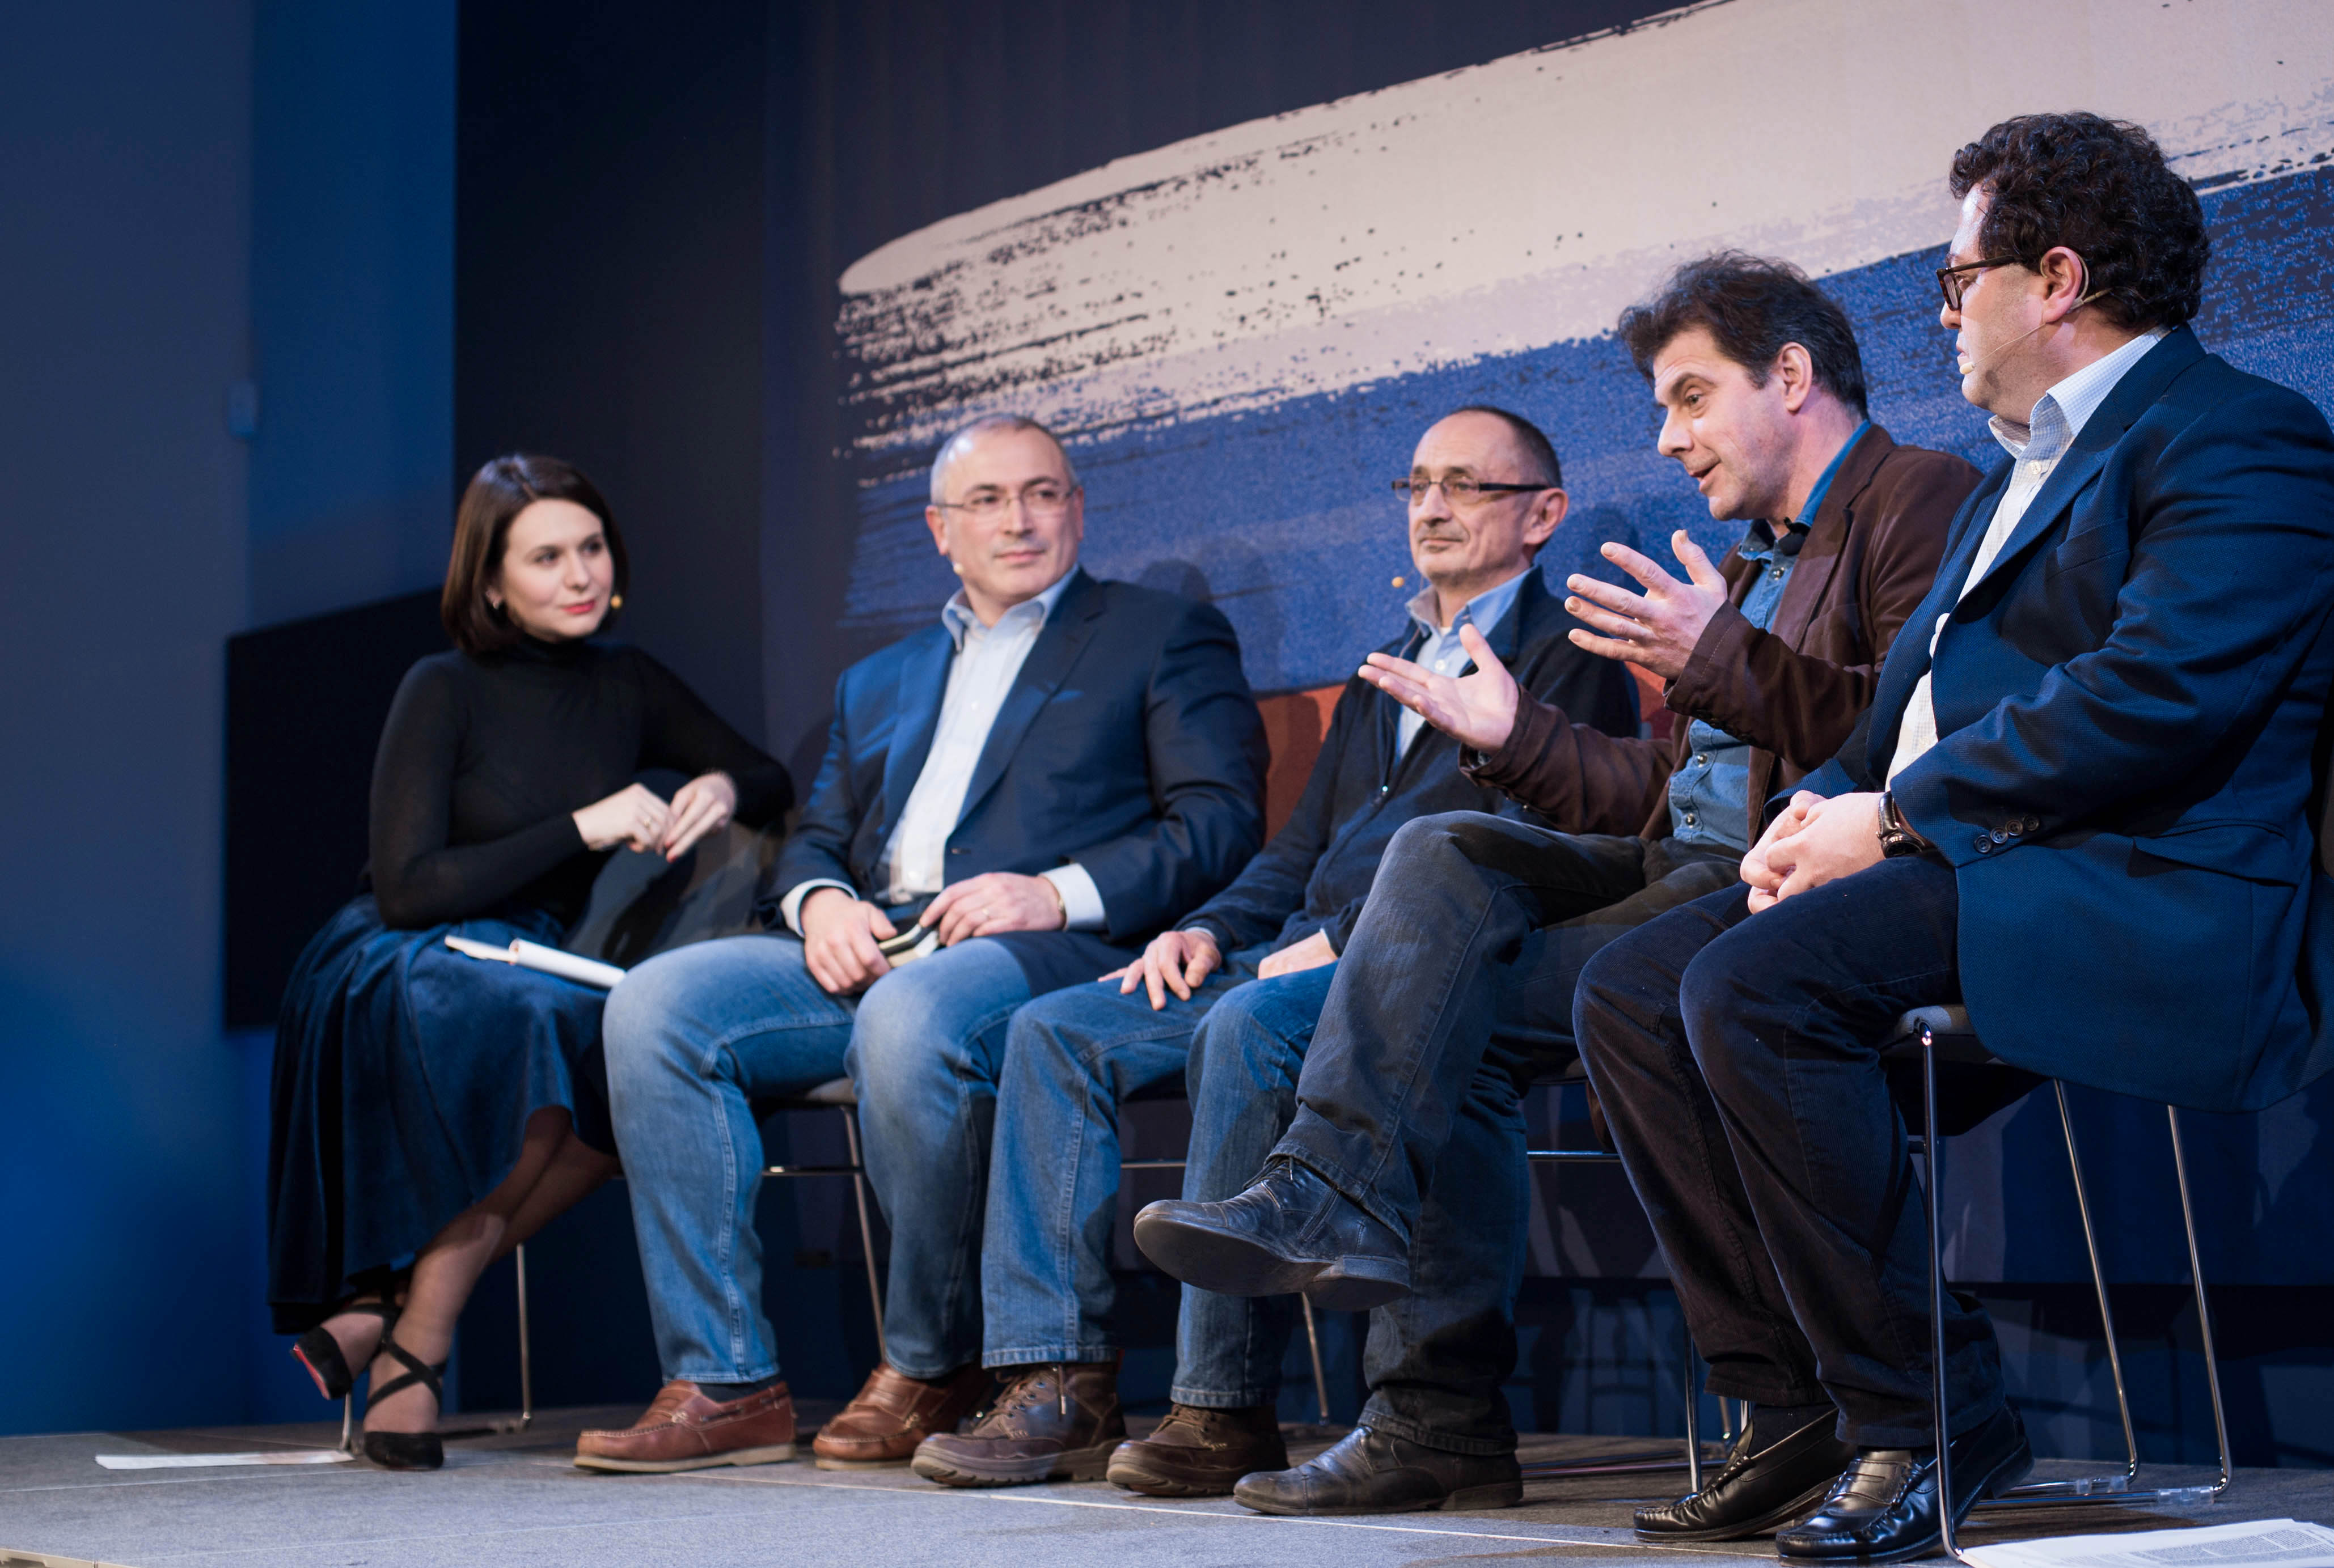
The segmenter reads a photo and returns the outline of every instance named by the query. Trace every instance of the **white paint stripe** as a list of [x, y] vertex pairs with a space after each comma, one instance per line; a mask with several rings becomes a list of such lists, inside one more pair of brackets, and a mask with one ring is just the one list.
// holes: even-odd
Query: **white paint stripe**
[[226, 1453], [101, 1454], [94, 1456], [96, 1464], [111, 1471], [225, 1467], [336, 1464], [352, 1462], [354, 1455], [336, 1449]]
[[874, 452], [923, 446], [974, 410], [1010, 405], [1071, 429], [1256, 404], [1608, 332], [1619, 310], [1677, 261], [1723, 244], [1782, 255], [1821, 275], [1942, 242], [1953, 226], [1945, 174], [1953, 149], [2002, 117], [2043, 109], [2086, 108], [2147, 123], [2191, 179], [2270, 178], [2334, 151], [2334, 8], [2318, 0], [2257, 0], [2242, 6], [2117, 0], [2035, 7], [2025, 0], [1712, 0], [1631, 29], [1245, 124], [1127, 159], [930, 226], [864, 256], [844, 274], [844, 337], [873, 369], [854, 390]]

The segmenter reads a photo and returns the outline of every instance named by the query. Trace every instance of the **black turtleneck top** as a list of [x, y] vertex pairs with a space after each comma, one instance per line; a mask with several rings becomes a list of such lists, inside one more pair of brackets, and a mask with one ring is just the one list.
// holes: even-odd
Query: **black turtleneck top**
[[384, 726], [371, 784], [369, 880], [386, 925], [413, 929], [472, 917], [513, 901], [543, 909], [565, 924], [580, 917], [606, 852], [587, 851], [571, 813], [621, 790], [642, 770], [665, 767], [692, 776], [723, 770], [738, 786], [737, 820], [756, 827], [777, 818], [793, 801], [792, 783], [784, 766], [745, 740], [658, 661], [631, 646], [586, 642], [551, 644], [526, 638], [514, 649], [478, 658], [454, 650], [423, 659], [408, 671]]

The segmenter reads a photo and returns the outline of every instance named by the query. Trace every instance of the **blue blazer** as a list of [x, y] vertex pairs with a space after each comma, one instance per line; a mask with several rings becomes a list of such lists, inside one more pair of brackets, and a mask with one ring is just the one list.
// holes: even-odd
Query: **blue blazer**
[[[2334, 433], [2308, 399], [2206, 354], [2185, 326], [2170, 333], [2124, 376], [2045, 483], [1982, 580], [1955, 602], [2012, 467], [2005, 459], [1960, 509], [1934, 587], [1895, 643], [1876, 694], [1867, 733], [1804, 785], [1825, 794], [1880, 785], [1917, 678], [1929, 671], [1940, 741], [1895, 780], [1899, 809], [1957, 871], [1961, 985], [1974, 1027], [1996, 1055], [2039, 1073], [2173, 1103], [2221, 1111], [2257, 1109], [2285, 1097], [2334, 1063], [2334, 888], [2316, 857], [2312, 760], [2334, 677]], [[1928, 631], [1949, 611], [1933, 664]]]
[[[1137, 946], [1227, 883], [1261, 843], [1267, 748], [1261, 721], [1242, 673], [1236, 633], [1215, 608], [1135, 584], [1094, 579], [1077, 568], [1018, 672], [989, 736], [947, 848], [947, 882], [997, 871], [1032, 875], [1075, 860], [1094, 878], [1109, 921], [1103, 933], [1015, 933], [1004, 938], [1038, 992], [1088, 980], [1126, 961]], [[774, 926], [784, 892], [809, 880], [832, 879], [880, 897], [881, 857], [924, 764], [936, 729], [954, 647], [938, 621], [847, 669], [838, 681], [828, 748], [806, 803], [767, 882], [762, 918]]]

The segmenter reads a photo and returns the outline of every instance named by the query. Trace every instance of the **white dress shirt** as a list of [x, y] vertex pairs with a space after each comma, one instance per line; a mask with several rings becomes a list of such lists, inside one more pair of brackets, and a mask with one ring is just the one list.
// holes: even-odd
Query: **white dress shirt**
[[[1027, 658], [1071, 579], [1067, 573], [1041, 593], [1006, 611], [993, 626], [982, 626], [960, 589], [942, 609], [942, 620], [956, 648], [930, 751], [879, 862], [882, 903], [894, 907], [939, 893], [946, 883], [946, 847], [962, 815], [967, 793], [992, 728]], [[1068, 930], [1100, 929], [1106, 922], [1099, 890], [1086, 869], [1073, 862], [1038, 873], [1052, 882], [1063, 903]], [[786, 926], [799, 936], [801, 903], [813, 890], [834, 886], [857, 896], [857, 890], [840, 881], [818, 878], [789, 889], [779, 906]]]
[[[2141, 334], [2052, 387], [2037, 401], [2028, 426], [2021, 426], [1996, 415], [1990, 422], [1991, 432], [2016, 464], [1956, 600], [1982, 580], [2035, 496], [2090, 418], [2127, 372], [2170, 330], [2159, 328]], [[1936, 744], [1938, 738], [1930, 673], [1924, 670], [1909, 699], [1886, 777], [1889, 781]], [[1931, 660], [1951, 611], [1937, 617], [1930, 642]]]
[[[1487, 639], [1515, 601], [1526, 574], [1521, 573], [1465, 602], [1447, 626], [1436, 627], [1432, 615], [1440, 601], [1432, 585], [1413, 597], [1407, 609], [1425, 637], [1412, 661], [1442, 675], [1456, 677], [1471, 659], [1458, 634], [1460, 627], [1472, 623]], [[1404, 755], [1425, 722], [1422, 716], [1406, 707], [1400, 709], [1396, 756]]]

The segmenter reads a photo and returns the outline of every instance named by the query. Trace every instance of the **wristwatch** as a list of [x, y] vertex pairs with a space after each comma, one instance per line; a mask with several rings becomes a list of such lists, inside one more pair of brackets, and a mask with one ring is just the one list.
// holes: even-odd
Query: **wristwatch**
[[1891, 791], [1885, 791], [1880, 794], [1877, 833], [1883, 858], [1901, 858], [1926, 852], [1932, 846], [1905, 824]]

